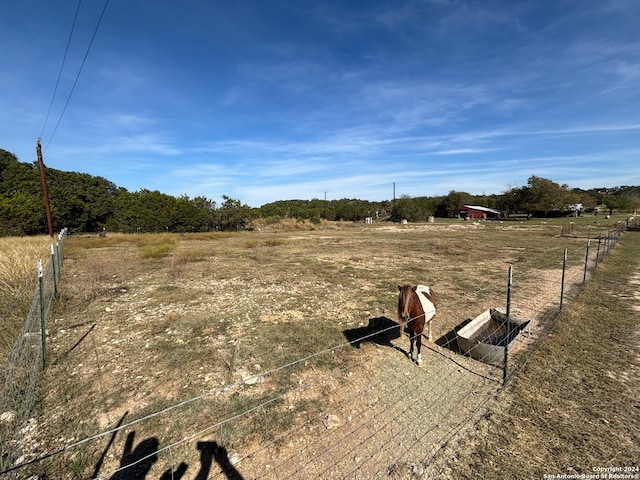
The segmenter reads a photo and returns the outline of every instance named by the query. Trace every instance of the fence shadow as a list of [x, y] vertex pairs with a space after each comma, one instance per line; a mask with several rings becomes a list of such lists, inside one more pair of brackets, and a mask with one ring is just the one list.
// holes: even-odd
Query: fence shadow
[[120, 419], [117, 424], [114, 431], [111, 436], [109, 441], [106, 447], [95, 466], [94, 471], [92, 477], [93, 478], [97, 477], [104, 462], [104, 460], [115, 440], [118, 430], [123, 423], [129, 412], [127, 410]]
[[60, 355], [57, 359], [52, 362], [52, 365], [57, 365], [61, 361], [65, 359], [70, 353], [82, 343], [95, 328], [97, 325], [95, 322], [89, 329], [89, 330], [82, 335], [70, 349]]
[[400, 327], [398, 323], [393, 320], [386, 317], [375, 317], [369, 319], [367, 326], [344, 330], [343, 333], [348, 342], [355, 348], [360, 348], [361, 344], [367, 342], [398, 349], [391, 341], [400, 338]]

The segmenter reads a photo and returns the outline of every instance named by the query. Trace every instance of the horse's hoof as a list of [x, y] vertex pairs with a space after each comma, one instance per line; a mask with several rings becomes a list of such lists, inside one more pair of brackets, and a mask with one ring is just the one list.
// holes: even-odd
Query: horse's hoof
[[420, 367], [422, 366], [422, 362], [420, 361], [415, 362], [416, 364], [416, 366]]

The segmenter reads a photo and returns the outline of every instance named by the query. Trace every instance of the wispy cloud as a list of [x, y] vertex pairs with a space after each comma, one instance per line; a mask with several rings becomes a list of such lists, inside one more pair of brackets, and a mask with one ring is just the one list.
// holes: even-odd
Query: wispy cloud
[[[268, 5], [253, 1], [187, 8], [161, 0], [150, 15], [140, 16], [137, 9], [114, 6], [102, 29], [44, 162], [55, 168], [101, 175], [128, 189], [150, 188], [173, 194], [204, 195], [214, 199], [226, 194], [255, 206], [278, 199], [311, 197], [388, 199], [394, 182], [400, 195], [440, 195], [452, 190], [492, 193], [523, 182], [533, 174], [583, 188], [590, 182], [633, 183], [640, 175], [636, 147], [640, 124], [640, 98], [636, 85], [640, 79], [640, 34], [633, 20], [640, 14], [640, 6], [632, 2], [473, 2], [418, 0], [302, 4], [288, 1]], [[41, 0], [47, 14], [14, 1], [0, 20], [0, 27], [15, 49], [0, 45], [5, 65], [0, 81], [0, 147], [16, 152], [21, 160], [31, 161], [59, 64], [46, 46], [64, 45], [68, 22], [65, 9], [54, 9]], [[75, 45], [52, 116], [56, 119], [78, 62], [73, 52], [84, 52], [85, 45]], [[34, 78], [32, 64], [24, 58], [42, 59], [42, 78]], [[42, 22], [53, 29], [34, 28]]]

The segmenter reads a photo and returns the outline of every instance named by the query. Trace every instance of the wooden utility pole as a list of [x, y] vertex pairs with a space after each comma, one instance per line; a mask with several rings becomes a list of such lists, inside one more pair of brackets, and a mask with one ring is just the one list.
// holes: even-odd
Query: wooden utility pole
[[396, 222], [396, 186], [394, 181], [393, 184], [393, 193], [392, 212], [392, 221]]
[[38, 137], [36, 147], [37, 159], [40, 176], [40, 180], [42, 189], [43, 200], [44, 202], [48, 228], [49, 236], [53, 239], [54, 234], [51, 214], [49, 200], [48, 192], [45, 174], [45, 169], [43, 161], [42, 154], [40, 138]]

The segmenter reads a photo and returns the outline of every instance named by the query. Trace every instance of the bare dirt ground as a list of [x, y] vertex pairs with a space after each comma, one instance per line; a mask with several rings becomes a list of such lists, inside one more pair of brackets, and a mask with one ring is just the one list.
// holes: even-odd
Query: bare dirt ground
[[[69, 239], [59, 313], [48, 328], [52, 361], [46, 375], [47, 386], [41, 413], [22, 431], [22, 461], [64, 450], [30, 469], [28, 474], [54, 473], [51, 478], [281, 478], [427, 478], [433, 459], [469, 420], [481, 415], [501, 385], [502, 370], [461, 355], [450, 341], [453, 329], [488, 308], [505, 307], [507, 266], [515, 266], [513, 313], [533, 320], [516, 345], [514, 355], [536, 337], [540, 324], [558, 302], [562, 249], [570, 247], [570, 281], [581, 281], [584, 240], [559, 238], [555, 228], [455, 224], [367, 228], [343, 226], [296, 230], [171, 237], [166, 255], [147, 254], [150, 240], [116, 235], [101, 239]], [[406, 282], [431, 284], [439, 297], [439, 312], [434, 323], [434, 340], [423, 354], [425, 366], [417, 367], [407, 359], [408, 337], [400, 338], [395, 321], [396, 284]]]

